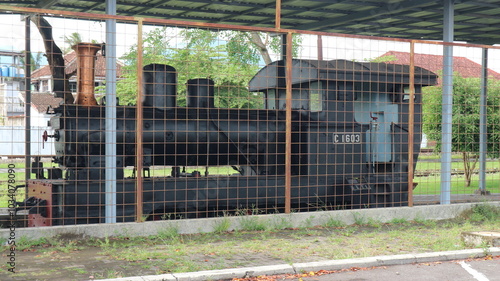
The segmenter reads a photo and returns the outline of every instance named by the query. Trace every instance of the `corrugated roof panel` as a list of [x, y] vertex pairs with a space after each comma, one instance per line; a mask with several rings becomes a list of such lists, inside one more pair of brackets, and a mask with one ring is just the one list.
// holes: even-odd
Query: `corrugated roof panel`
[[[394, 36], [393, 30], [400, 28], [398, 35], [405, 38], [415, 36], [415, 32], [420, 32], [421, 27], [428, 26], [442, 30], [439, 32], [424, 32], [424, 36], [418, 38], [438, 40], [442, 38], [443, 2], [434, 0], [388, 0], [384, 1], [370, 0], [291, 0], [282, 2], [281, 27], [286, 28], [344, 33], [367, 34], [378, 36]], [[191, 21], [270, 27], [274, 27], [275, 21], [275, 0], [154, 0], [150, 1], [140, 0], [117, 0], [117, 15], [153, 17]], [[462, 0], [455, 4], [455, 17], [460, 29], [465, 29], [456, 39], [471, 42], [500, 43], [500, 0]], [[76, 12], [105, 13], [105, 1], [73, 0], [45, 1], [38, 0], [20, 0], [18, 1], [9, 1], [7, 5], [71, 11]], [[353, 29], [353, 25], [358, 24], [371, 25], [382, 25], [382, 28], [376, 26], [360, 31]], [[488, 35], [477, 30], [489, 30]], [[412, 26], [418, 29], [411, 30]]]

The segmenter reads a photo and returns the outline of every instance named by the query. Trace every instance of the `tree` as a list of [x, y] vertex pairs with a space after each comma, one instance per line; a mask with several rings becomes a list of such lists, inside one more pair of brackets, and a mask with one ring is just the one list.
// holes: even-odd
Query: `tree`
[[[176, 68], [178, 75], [178, 105], [185, 105], [186, 88], [184, 84], [188, 79], [197, 78], [212, 78], [215, 83], [215, 105], [220, 107], [239, 108], [259, 108], [262, 104], [262, 99], [247, 90], [248, 82], [259, 69], [258, 65], [263, 59], [266, 64], [271, 62], [270, 50], [279, 50], [280, 46], [279, 38], [272, 37], [268, 34], [253, 32], [225, 31], [214, 31], [199, 29], [189, 29], [157, 28], [145, 34], [143, 41], [143, 65], [154, 63], [168, 64]], [[137, 60], [137, 46], [135, 45], [122, 57], [126, 65], [122, 68], [123, 78], [117, 85], [117, 94], [122, 104], [134, 104], [136, 100]], [[300, 36], [296, 36], [294, 42], [294, 46], [298, 46], [300, 42]], [[296, 47], [292, 50], [296, 53], [300, 50]]]
[[[72, 47], [82, 42], [83, 42], [82, 38], [80, 33], [76, 32], [74, 32], [69, 35], [65, 35], [60, 38], [63, 39], [66, 45], [62, 50], [64, 54], [68, 54], [69, 53], [73, 50]], [[92, 38], [91, 43], [95, 44], [99, 42], [93, 39]]]
[[78, 32], [74, 32], [69, 35], [65, 35], [60, 38], [63, 39], [66, 45], [67, 46], [63, 48], [63, 53], [66, 54], [67, 54], [72, 51], [72, 46], [82, 42], [82, 40], [81, 36]]
[[[30, 53], [30, 67], [31, 71], [33, 71], [41, 67], [43, 53], [39, 52], [34, 52], [36, 53]], [[21, 57], [20, 60], [21, 64], [24, 65], [25, 65], [25, 57]]]
[[[480, 78], [463, 78], [455, 73], [453, 84], [452, 139], [452, 151], [461, 153], [464, 166], [466, 186], [470, 186], [471, 182], [471, 178], [477, 165], [479, 148], [480, 90]], [[442, 126], [441, 122], [442, 102], [442, 86], [436, 86], [424, 88], [423, 111], [423, 131], [428, 135], [429, 139], [437, 141], [436, 151], [440, 151], [442, 146], [441, 139]], [[487, 145], [488, 157], [499, 157], [500, 127], [500, 81], [491, 78], [488, 80], [487, 115]]]

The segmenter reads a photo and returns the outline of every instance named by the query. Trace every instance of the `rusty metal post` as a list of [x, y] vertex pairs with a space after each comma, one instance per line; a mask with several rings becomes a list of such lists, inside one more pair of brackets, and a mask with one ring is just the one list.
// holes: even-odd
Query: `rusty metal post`
[[409, 94], [409, 100], [408, 137], [408, 206], [413, 207], [413, 188], [414, 166], [414, 154], [415, 150], [414, 143], [414, 127], [415, 101], [414, 99], [415, 95], [415, 91], [414, 78], [415, 74], [414, 49], [415, 42], [413, 40], [410, 44], [410, 70], [409, 77], [410, 75]]
[[139, 19], [138, 22], [137, 55], [137, 89], [136, 122], [136, 222], [143, 222], [143, 179], [142, 175], [143, 165], [143, 107], [142, 103], [143, 95], [143, 72], [142, 68], [143, 60], [143, 19]]
[[278, 31], [281, 27], [281, 0], [276, 0], [275, 17], [275, 27]]
[[291, 213], [291, 149], [292, 144], [291, 143], [292, 135], [291, 131], [292, 127], [292, 62], [292, 34], [290, 31], [286, 36], [286, 58], [285, 62], [286, 80], [286, 129], [285, 152], [285, 213]]
[[322, 35], [317, 35], [317, 48], [318, 56], [318, 60], [323, 60], [323, 44]]

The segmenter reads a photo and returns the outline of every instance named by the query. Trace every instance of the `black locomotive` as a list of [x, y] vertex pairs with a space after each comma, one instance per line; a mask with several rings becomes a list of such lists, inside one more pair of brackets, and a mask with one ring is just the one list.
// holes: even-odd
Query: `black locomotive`
[[[187, 107], [176, 106], [177, 81], [175, 69], [171, 66], [155, 64], [144, 67], [145, 99], [143, 103], [143, 167], [165, 166], [172, 170], [169, 176], [143, 178], [143, 212], [148, 218], [217, 216], [228, 210], [256, 209], [284, 211], [286, 177], [290, 179], [291, 207], [298, 211], [351, 208], [403, 206], [408, 204], [408, 150], [412, 149], [415, 163], [420, 150], [421, 134], [421, 87], [436, 84], [436, 74], [415, 66], [414, 125], [414, 134], [409, 133], [410, 67], [405, 65], [357, 62], [342, 60], [325, 61], [292, 59], [292, 78], [291, 127], [286, 121], [286, 96], [285, 61], [276, 61], [262, 68], [249, 83], [249, 90], [264, 96], [264, 109], [235, 109], [214, 107], [214, 83], [208, 79], [194, 79], [187, 82]], [[56, 109], [50, 123], [53, 129], [57, 154], [53, 160], [65, 169], [51, 169], [47, 180], [41, 172], [38, 179], [29, 182], [29, 199], [23, 204], [28, 206], [31, 226], [104, 222], [105, 162], [105, 111], [103, 106], [64, 105]], [[124, 176], [125, 168], [136, 165], [136, 107], [120, 105], [117, 109], [117, 221], [135, 221], [136, 178]], [[184, 167], [233, 166], [234, 175], [211, 175], [201, 172], [186, 173]], [[286, 140], [287, 128], [291, 136], [291, 155], [286, 157]], [[414, 148], [409, 148], [409, 137], [413, 135]], [[287, 158], [291, 167], [288, 174], [286, 167]]]

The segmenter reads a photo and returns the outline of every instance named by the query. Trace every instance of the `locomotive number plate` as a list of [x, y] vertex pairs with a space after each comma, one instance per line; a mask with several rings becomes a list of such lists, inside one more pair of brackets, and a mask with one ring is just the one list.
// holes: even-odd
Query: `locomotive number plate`
[[333, 136], [333, 143], [361, 143], [361, 134], [357, 133], [334, 133]]

